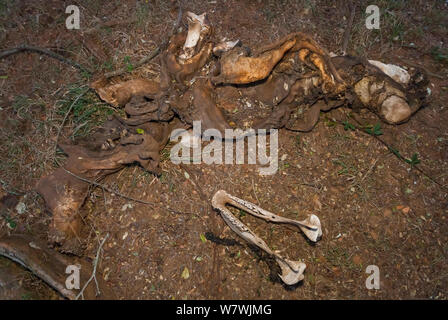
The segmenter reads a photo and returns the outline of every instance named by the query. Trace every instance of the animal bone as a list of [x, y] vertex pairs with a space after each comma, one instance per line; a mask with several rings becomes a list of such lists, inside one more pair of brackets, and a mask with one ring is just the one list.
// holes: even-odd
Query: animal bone
[[167, 73], [163, 77], [174, 78], [177, 82], [182, 83], [194, 74], [204, 66], [211, 55], [213, 46], [211, 42], [202, 45], [198, 44], [198, 51], [199, 52], [187, 59], [179, 59], [182, 44], [186, 38], [185, 33], [175, 34], [171, 39], [170, 42], [162, 59], [162, 72]]
[[219, 211], [224, 220], [234, 232], [247, 241], [263, 250], [275, 258], [280, 267], [282, 272], [279, 276], [286, 285], [293, 285], [304, 279], [303, 273], [306, 267], [305, 263], [298, 261], [292, 261], [283, 257], [269, 248], [266, 243], [239, 220], [226, 208], [226, 204], [230, 204], [266, 221], [280, 223], [291, 224], [300, 228], [311, 241], [316, 242], [322, 235], [320, 220], [317, 216], [311, 215], [303, 221], [298, 221], [278, 216], [251, 203], [231, 195], [223, 190], [219, 190], [214, 195], [212, 201], [212, 206]]
[[241, 41], [238, 39], [239, 40], [231, 41], [224, 41], [216, 45], [213, 49], [213, 54], [219, 57], [220, 56], [224, 53], [230, 50], [239, 45], [241, 45]]
[[183, 53], [178, 57], [183, 61], [189, 59], [194, 55], [195, 49], [199, 41], [203, 39], [209, 32], [211, 28], [207, 25], [206, 18], [206, 13], [200, 14], [202, 15], [197, 15], [191, 12], [187, 12], [188, 26], [188, 33], [185, 42], [183, 46]]
[[370, 64], [371, 64], [377, 67], [387, 75], [397, 82], [406, 85], [408, 84], [411, 78], [408, 72], [404, 69], [398, 66], [391, 64], [386, 64], [379, 61], [373, 60], [368, 60]]
[[299, 221], [291, 219], [276, 215], [254, 204], [231, 195], [227, 193], [223, 190], [219, 190], [215, 195], [214, 198], [215, 200], [215, 196], [217, 201], [221, 201], [225, 200], [225, 202], [234, 206], [240, 209], [244, 210], [253, 215], [269, 222], [289, 224], [299, 227], [302, 231], [311, 241], [316, 242], [322, 235], [321, 225], [318, 217], [314, 215], [309, 215], [309, 217], [303, 221]]
[[371, 76], [362, 79], [362, 80], [355, 84], [354, 89], [363, 104], [377, 111], [379, 115], [387, 122], [392, 124], [406, 121], [411, 116], [412, 111], [406, 100], [406, 97], [404, 93], [386, 81], [379, 82], [375, 77]]

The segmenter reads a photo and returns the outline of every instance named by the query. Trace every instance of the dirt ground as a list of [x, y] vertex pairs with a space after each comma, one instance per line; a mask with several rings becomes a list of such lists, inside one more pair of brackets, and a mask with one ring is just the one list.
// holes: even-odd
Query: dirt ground
[[[279, 130], [279, 171], [273, 176], [259, 176], [256, 165], [174, 165], [169, 158], [170, 144], [163, 150], [162, 175], [156, 178], [135, 164], [103, 180], [104, 184], [125, 194], [174, 209], [180, 213], [153, 209], [93, 187], [80, 213], [85, 223], [80, 243], [84, 257], [94, 259], [100, 240], [109, 233], [97, 271], [122, 299], [446, 299], [448, 284], [447, 256], [448, 252], [448, 106], [448, 4], [444, 0], [377, 1], [358, 1], [348, 49], [351, 54], [411, 67], [419, 65], [428, 72], [432, 97], [429, 105], [419, 111], [405, 124], [394, 126], [382, 123], [375, 115], [363, 110], [355, 113], [346, 107], [321, 114], [318, 125], [308, 134]], [[46, 56], [33, 53], [21, 53], [0, 60], [0, 195], [1, 201], [0, 236], [11, 234], [28, 234], [45, 241], [51, 219], [34, 187], [41, 176], [50, 173], [56, 166], [54, 152], [57, 133], [69, 104], [92, 78], [88, 75]], [[56, 1], [26, 1], [0, 0], [0, 51], [25, 43], [46, 48], [87, 66], [97, 74], [128, 65], [148, 54], [163, 40], [177, 16], [177, 1]], [[300, 0], [295, 1], [231, 0], [203, 1], [181, 1], [184, 11], [206, 12], [218, 38], [241, 39], [244, 45], [255, 48], [295, 31], [307, 32], [330, 52], [340, 54], [344, 33], [350, 14], [346, 1]], [[323, 225], [323, 239], [313, 246], [296, 229], [266, 223], [236, 210], [236, 215], [273, 248], [294, 260], [301, 259], [307, 264], [304, 282], [294, 287], [285, 287], [275, 274], [269, 259], [237, 237], [210, 206], [211, 197], [220, 188], [277, 214], [296, 219], [311, 213], [318, 215]], [[79, 101], [65, 123], [61, 136], [72, 139], [87, 135], [113, 112], [123, 112], [105, 104], [92, 91]], [[18, 299], [58, 297], [34, 276], [23, 270], [14, 270], [14, 276], [23, 286]], [[380, 30], [368, 30], [365, 26], [365, 8], [370, 4], [377, 4], [381, 11]], [[81, 11], [81, 30], [67, 30], [65, 9], [68, 4], [77, 4]], [[124, 79], [140, 76], [156, 79], [160, 66], [157, 59], [125, 75]], [[379, 266], [380, 290], [366, 290], [366, 268], [369, 264]], [[357, 125], [357, 121], [372, 125], [380, 122], [382, 135], [371, 135], [362, 130], [353, 130], [347, 123]], [[246, 104], [236, 99], [228, 109], [229, 120], [237, 112], [251, 113]], [[0, 273], [9, 261], [1, 259]], [[23, 212], [15, 208], [19, 202], [25, 205]], [[125, 22], [107, 25], [111, 20]]]

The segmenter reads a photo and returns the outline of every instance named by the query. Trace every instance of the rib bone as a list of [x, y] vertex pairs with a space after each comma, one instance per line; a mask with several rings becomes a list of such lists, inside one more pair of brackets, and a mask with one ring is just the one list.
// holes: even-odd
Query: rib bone
[[212, 200], [212, 206], [219, 211], [224, 220], [232, 230], [245, 240], [265, 251], [270, 255], [274, 256], [282, 271], [279, 275], [283, 282], [288, 285], [292, 285], [304, 279], [303, 273], [306, 267], [305, 263], [298, 261], [292, 261], [285, 258], [270, 249], [267, 244], [239, 220], [226, 208], [226, 203], [244, 210], [253, 215], [270, 222], [285, 223], [292, 224], [299, 227], [312, 241], [316, 241], [322, 234], [321, 229], [320, 222], [317, 216], [312, 215], [307, 219], [303, 221], [298, 221], [278, 216], [251, 203], [238, 198], [229, 194], [223, 190], [219, 190], [214, 196]]

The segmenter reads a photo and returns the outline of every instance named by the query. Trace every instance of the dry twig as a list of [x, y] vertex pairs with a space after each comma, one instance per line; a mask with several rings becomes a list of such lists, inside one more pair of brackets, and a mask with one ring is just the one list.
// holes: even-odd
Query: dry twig
[[356, 6], [354, 2], [352, 1], [349, 2], [350, 15], [347, 26], [344, 33], [343, 40], [342, 51], [342, 55], [345, 56], [347, 52], [348, 43], [350, 38], [351, 31], [353, 23], [356, 10]]
[[106, 191], [112, 194], [114, 194], [122, 198], [130, 200], [136, 202], [152, 206], [152, 207], [156, 206], [160, 208], [162, 208], [172, 213], [177, 214], [185, 214], [196, 215], [194, 214], [196, 213], [179, 211], [168, 207], [157, 204], [157, 203], [145, 201], [140, 199], [133, 198], [129, 196], [123, 194], [110, 188], [105, 185], [79, 176], [68, 170], [64, 168], [61, 168], [69, 174], [78, 179], [82, 181], [98, 187], [102, 188], [103, 191]]
[[100, 244], [97, 251], [96, 256], [93, 262], [93, 270], [91, 276], [85, 284], [75, 299], [77, 300], [81, 297], [84, 298], [83, 294], [85, 290], [91, 281], [94, 280], [96, 285], [96, 289], [97, 295], [98, 296], [101, 294], [96, 277], [96, 271], [99, 260], [100, 253], [103, 246], [105, 242], [109, 236], [109, 234], [106, 234], [106, 235]]
[[74, 67], [82, 71], [84, 71], [88, 73], [92, 73], [84, 67], [78, 63], [71, 60], [51, 51], [47, 49], [23, 44], [18, 47], [10, 49], [0, 52], [0, 60], [9, 56], [15, 54], [22, 52], [27, 51], [43, 54], [58, 60], [64, 63]]

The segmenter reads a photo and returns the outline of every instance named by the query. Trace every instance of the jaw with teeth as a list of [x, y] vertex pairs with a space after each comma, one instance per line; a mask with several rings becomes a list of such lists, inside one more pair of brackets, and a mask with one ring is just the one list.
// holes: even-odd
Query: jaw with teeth
[[300, 221], [290, 219], [276, 215], [249, 202], [238, 198], [229, 194], [223, 190], [219, 190], [213, 197], [212, 202], [212, 206], [219, 211], [222, 217], [229, 227], [242, 238], [251, 244], [256, 246], [275, 258], [282, 272], [279, 276], [286, 285], [293, 285], [304, 279], [303, 273], [306, 267], [305, 263], [298, 261], [293, 261], [285, 258], [276, 252], [271, 250], [265, 242], [239, 220], [226, 208], [226, 203], [243, 210], [255, 216], [270, 222], [289, 224], [299, 227], [309, 240], [316, 242], [322, 235], [321, 225], [318, 217], [314, 215], [310, 215], [307, 219]]

